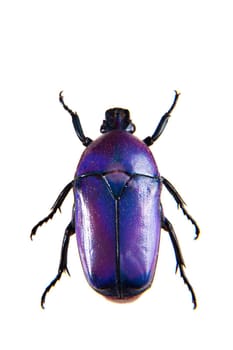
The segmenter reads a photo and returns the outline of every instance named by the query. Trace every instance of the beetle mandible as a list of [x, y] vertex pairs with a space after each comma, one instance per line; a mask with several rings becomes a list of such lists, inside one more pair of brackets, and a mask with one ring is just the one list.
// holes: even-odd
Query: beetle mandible
[[160, 198], [162, 184], [170, 192], [179, 207], [195, 227], [195, 240], [200, 232], [197, 224], [186, 209], [184, 201], [172, 184], [164, 177], [160, 176], [155, 160], [149, 148], [160, 136], [165, 128], [180, 94], [175, 90], [175, 98], [170, 108], [162, 117], [152, 136], [148, 136], [142, 141], [134, 136], [135, 126], [131, 121], [129, 111], [121, 108], [113, 108], [106, 111], [105, 118], [100, 130], [103, 135], [93, 141], [84, 134], [78, 115], [65, 104], [61, 91], [58, 99], [66, 111], [71, 115], [74, 128], [79, 139], [86, 148], [82, 155], [77, 167], [74, 178], [61, 192], [52, 207], [49, 215], [35, 225], [31, 233], [31, 238], [35, 235], [38, 227], [47, 222], [60, 208], [69, 191], [73, 188], [74, 196], [74, 202], [72, 218], [65, 231], [62, 246], [59, 266], [57, 275], [46, 288], [41, 298], [41, 305], [44, 309], [45, 298], [47, 294], [60, 278], [63, 272], [69, 273], [67, 266], [67, 256], [70, 237], [76, 233], [78, 248], [82, 265], [87, 281], [93, 289], [105, 296], [115, 300], [132, 299], [139, 295], [150, 287], [154, 277], [158, 254], [161, 228], [168, 232], [174, 249], [176, 260], [176, 271], [179, 269], [181, 275], [191, 294], [194, 309], [197, 305], [195, 293], [184, 271], [185, 264], [173, 226], [164, 214]]

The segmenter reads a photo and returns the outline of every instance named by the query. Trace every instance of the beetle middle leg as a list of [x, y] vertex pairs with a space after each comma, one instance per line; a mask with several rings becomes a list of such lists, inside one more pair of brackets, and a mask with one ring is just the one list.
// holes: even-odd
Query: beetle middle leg
[[31, 238], [35, 235], [38, 228], [49, 220], [53, 218], [54, 215], [59, 208], [59, 211], [62, 204], [69, 192], [73, 186], [74, 181], [73, 180], [69, 183], [68, 183], [59, 195], [52, 207], [51, 210], [50, 214], [36, 224], [33, 228], [31, 232], [30, 238], [33, 239]]
[[196, 236], [195, 239], [197, 239], [200, 233], [200, 230], [197, 223], [196, 222], [188, 212], [185, 207], [185, 203], [184, 201], [178, 192], [175, 188], [166, 178], [162, 177], [161, 178], [162, 182], [171, 194], [175, 200], [178, 206], [179, 207], [180, 207], [186, 217], [191, 221], [195, 228], [195, 232]]
[[197, 306], [197, 303], [195, 294], [193, 288], [190, 283], [184, 271], [185, 264], [184, 261], [179, 244], [174, 229], [172, 225], [168, 219], [162, 215], [162, 228], [169, 233], [170, 239], [171, 239], [175, 254], [177, 263], [176, 270], [179, 268], [181, 276], [182, 277], [184, 282], [187, 286], [192, 296], [192, 300], [194, 308], [194, 310]]
[[69, 276], [70, 274], [67, 265], [67, 256], [70, 237], [72, 235], [75, 233], [74, 221], [72, 218], [72, 220], [67, 227], [64, 234], [61, 251], [60, 261], [57, 275], [56, 276], [46, 288], [41, 298], [41, 307], [44, 308], [45, 299], [47, 294], [54, 285], [55, 287], [56, 282], [61, 278], [63, 272], [67, 272]]

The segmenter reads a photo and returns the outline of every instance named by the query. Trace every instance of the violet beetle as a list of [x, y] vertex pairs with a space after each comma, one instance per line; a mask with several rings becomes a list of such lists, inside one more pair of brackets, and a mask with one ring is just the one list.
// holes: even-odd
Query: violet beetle
[[74, 196], [74, 203], [71, 221], [65, 231], [62, 245], [60, 261], [57, 275], [47, 287], [41, 298], [41, 306], [44, 307], [45, 299], [47, 294], [60, 278], [63, 272], [69, 273], [67, 266], [67, 255], [70, 238], [75, 232], [81, 261], [85, 276], [89, 284], [94, 290], [107, 297], [117, 300], [128, 300], [138, 296], [151, 286], [155, 272], [158, 254], [161, 228], [168, 232], [174, 249], [176, 260], [176, 272], [178, 268], [181, 275], [191, 294], [194, 308], [197, 304], [194, 291], [184, 271], [185, 266], [180, 247], [173, 227], [163, 212], [160, 195], [163, 184], [174, 198], [178, 206], [195, 227], [195, 239], [199, 234], [199, 229], [197, 223], [186, 210], [184, 201], [172, 184], [166, 179], [160, 175], [154, 158], [149, 148], [159, 137], [165, 128], [180, 95], [175, 90], [175, 98], [170, 108], [163, 116], [153, 134], [142, 141], [134, 136], [135, 127], [130, 118], [129, 110], [119, 108], [108, 109], [100, 130], [103, 135], [93, 141], [84, 134], [78, 115], [65, 104], [61, 91], [59, 99], [65, 110], [71, 115], [74, 128], [79, 139], [86, 148], [82, 155], [76, 170], [74, 178], [62, 191], [52, 207], [49, 215], [42, 220], [32, 229], [31, 238], [35, 235], [38, 228], [52, 218], [63, 202], [69, 191], [73, 188]]

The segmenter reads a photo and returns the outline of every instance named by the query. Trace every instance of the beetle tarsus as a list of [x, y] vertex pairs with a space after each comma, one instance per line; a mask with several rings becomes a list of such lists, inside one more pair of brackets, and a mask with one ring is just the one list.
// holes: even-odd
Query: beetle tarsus
[[67, 257], [69, 244], [70, 236], [74, 234], [75, 232], [74, 224], [73, 220], [72, 220], [67, 227], [64, 234], [61, 251], [60, 261], [57, 275], [56, 276], [46, 288], [41, 298], [41, 306], [44, 310], [45, 299], [47, 294], [50, 290], [57, 282], [61, 277], [63, 273], [63, 272], [67, 272], [70, 277], [70, 274], [67, 265]]
[[171, 239], [175, 254], [176, 258], [176, 264], [177, 262], [176, 269], [176, 273], [178, 269], [179, 268], [181, 276], [184, 282], [187, 286], [191, 294], [194, 310], [197, 306], [197, 302], [194, 290], [187, 277], [184, 271], [185, 264], [184, 261], [182, 254], [176, 235], [173, 227], [169, 220], [165, 217], [163, 217], [162, 220], [162, 228], [169, 233], [170, 239]]
[[61, 206], [66, 197], [73, 186], [73, 181], [74, 183], [73, 179], [71, 182], [66, 185], [59, 195], [52, 207], [51, 210], [50, 214], [36, 224], [33, 228], [31, 232], [30, 238], [32, 239], [35, 234], [36, 236], [37, 229], [49, 220], [52, 219], [57, 210], [61, 211]]
[[52, 281], [46, 288], [42, 295], [41, 300], [41, 306], [44, 310], [45, 308], [45, 302], [46, 296], [47, 294], [50, 290], [56, 283], [60, 278], [62, 274], [62, 273], [63, 272], [57, 274], [57, 275]]
[[177, 90], [173, 91], [175, 92], [175, 97], [173, 103], [170, 108], [167, 112], [166, 114], [170, 114], [172, 112], [176, 105], [179, 97], [180, 95], [180, 94]]
[[197, 239], [200, 233], [200, 230], [197, 223], [196, 222], [188, 212], [185, 207], [186, 204], [185, 203], [181, 196], [175, 188], [166, 178], [162, 177], [161, 178], [162, 182], [165, 186], [171, 195], [172, 195], [176, 202], [178, 206], [182, 210], [184, 215], [191, 221], [195, 228], [195, 239]]
[[33, 228], [30, 235], [31, 240], [33, 240], [33, 236], [35, 236], [38, 228], [48, 221], [48, 220], [52, 219], [57, 210], [56, 208], [56, 210], [52, 210], [50, 214], [46, 217], [37, 223]]
[[150, 146], [160, 137], [164, 130], [171, 115], [171, 113], [175, 107], [178, 100], [178, 98], [180, 94], [175, 89], [175, 97], [173, 102], [169, 110], [164, 114], [160, 120], [160, 121], [154, 132], [151, 136], [146, 137], [143, 141], [147, 146]]

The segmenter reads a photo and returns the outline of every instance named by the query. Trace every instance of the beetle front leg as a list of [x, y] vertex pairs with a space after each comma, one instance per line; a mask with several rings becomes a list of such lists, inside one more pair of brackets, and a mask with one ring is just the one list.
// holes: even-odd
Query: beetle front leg
[[61, 251], [60, 261], [57, 275], [56, 276], [46, 288], [41, 298], [41, 306], [44, 310], [44, 305], [47, 293], [48, 293], [53, 286], [55, 286], [56, 282], [61, 278], [63, 272], [67, 272], [69, 276], [70, 275], [69, 271], [67, 267], [67, 257], [68, 249], [70, 238], [70, 236], [74, 234], [75, 232], [74, 224], [73, 220], [72, 220], [67, 227], [64, 234]]
[[164, 114], [159, 123], [157, 127], [152, 135], [145, 138], [143, 141], [147, 146], [151, 146], [160, 136], [163, 132], [171, 115], [171, 113], [175, 107], [176, 104], [179, 96], [180, 95], [176, 90], [175, 93], [175, 97], [172, 105], [168, 111]]
[[71, 115], [74, 128], [77, 135], [79, 139], [82, 143], [84, 146], [88, 146], [92, 141], [90, 138], [85, 136], [83, 131], [81, 123], [79, 117], [76, 112], [74, 112], [65, 104], [63, 96], [61, 91], [59, 95], [59, 100], [65, 110]]
[[162, 216], [162, 228], [169, 233], [170, 239], [171, 239], [175, 254], [177, 263], [176, 270], [179, 268], [181, 276], [182, 277], [184, 282], [187, 286], [192, 296], [192, 301], [194, 306], [194, 310], [197, 306], [197, 303], [195, 294], [193, 288], [188, 280], [188, 279], [184, 271], [185, 264], [184, 261], [179, 244], [173, 227], [169, 220], [166, 217]]
[[196, 222], [188, 212], [185, 207], [186, 204], [178, 192], [175, 188], [166, 178], [162, 177], [161, 178], [162, 182], [173, 197], [175, 200], [178, 206], [179, 207], [180, 207], [186, 217], [191, 221], [195, 228], [195, 232], [196, 236], [195, 239], [197, 239], [200, 233], [200, 230], [197, 223]]
[[59, 195], [52, 207], [51, 210], [50, 214], [36, 224], [33, 228], [31, 232], [30, 238], [33, 239], [31, 238], [35, 235], [38, 228], [40, 226], [47, 222], [48, 220], [52, 219], [54, 215], [59, 208], [59, 211], [62, 204], [69, 192], [73, 186], [74, 181], [72, 180], [69, 184], [68, 183]]

